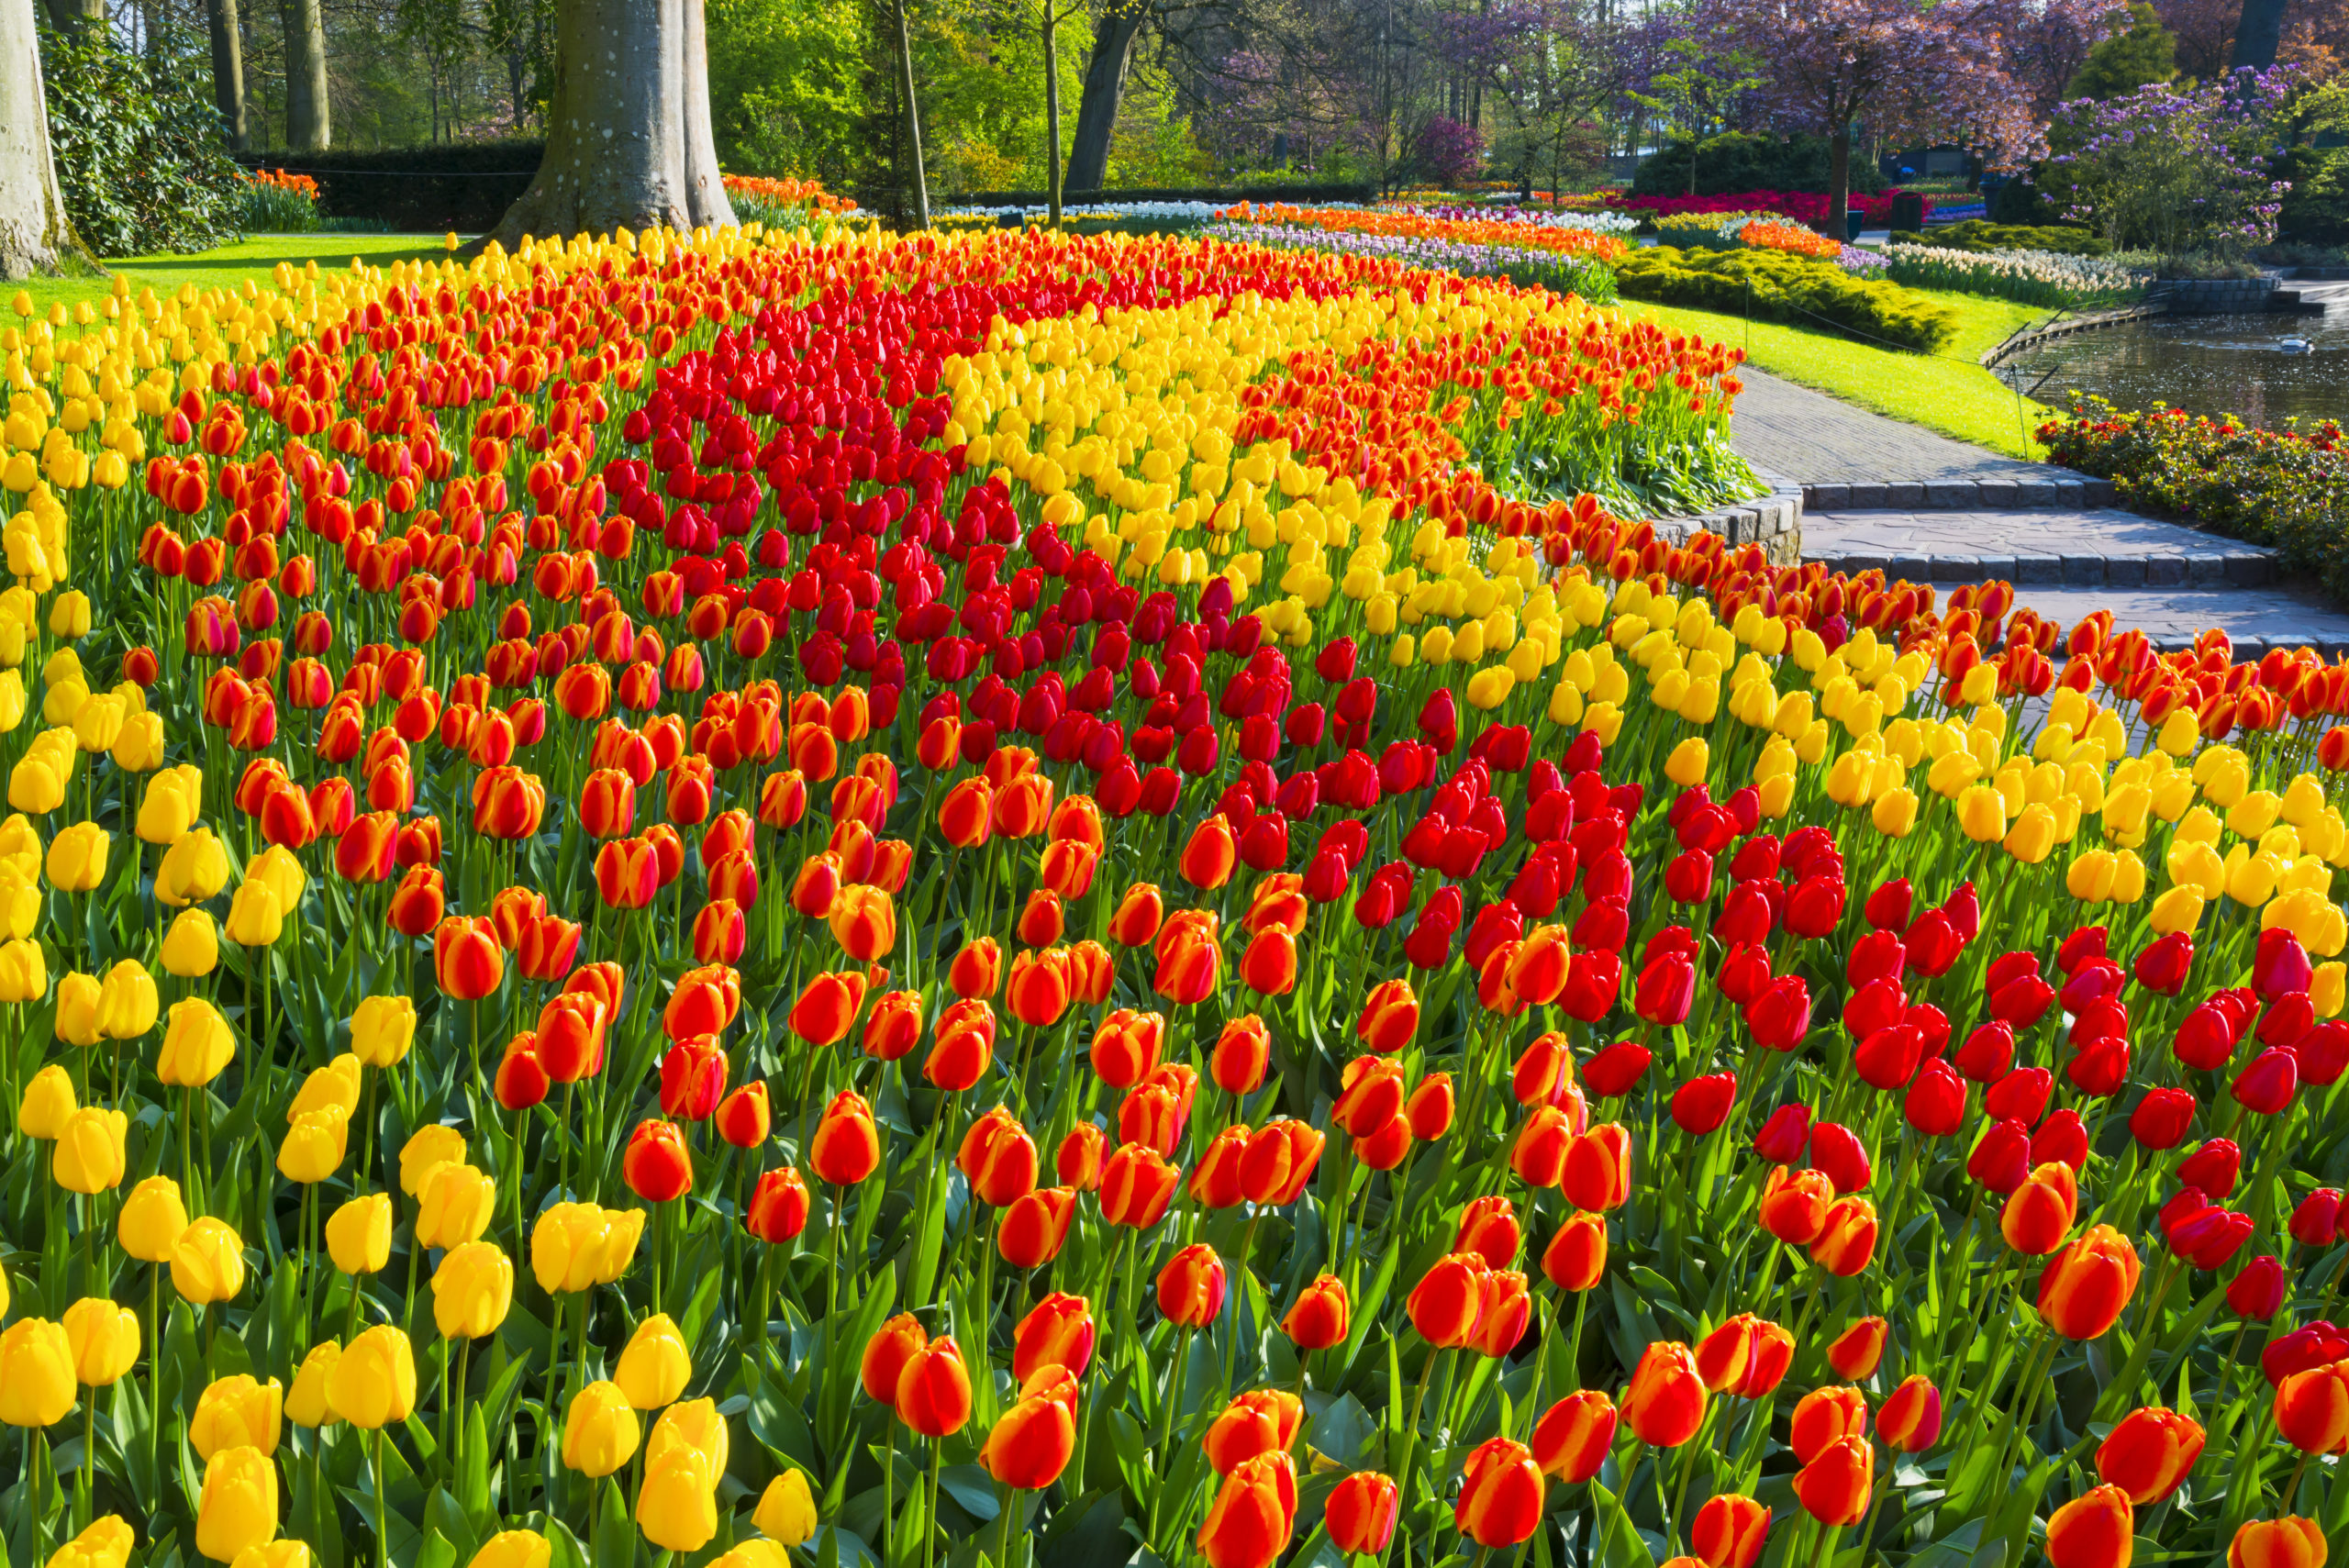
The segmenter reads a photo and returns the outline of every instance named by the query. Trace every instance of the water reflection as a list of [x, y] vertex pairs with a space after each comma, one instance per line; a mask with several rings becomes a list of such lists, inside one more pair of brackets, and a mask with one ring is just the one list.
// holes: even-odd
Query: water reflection
[[[2288, 417], [2349, 419], [2349, 306], [2336, 306], [2321, 315], [2263, 314], [2152, 318], [2060, 339], [2000, 364], [1998, 374], [2028, 391], [2044, 376], [2038, 400], [2059, 407], [2068, 388], [2102, 395], [2122, 408], [2144, 407], [2157, 401], [2201, 414], [2232, 414], [2254, 424], [2272, 427]], [[2287, 339], [2304, 339], [2307, 351], [2287, 351]]]

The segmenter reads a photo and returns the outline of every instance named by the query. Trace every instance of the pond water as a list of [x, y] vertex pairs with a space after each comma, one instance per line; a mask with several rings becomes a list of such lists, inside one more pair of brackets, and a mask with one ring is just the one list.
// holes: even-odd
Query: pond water
[[[2349, 304], [2336, 304], [2322, 315], [2277, 313], [2158, 317], [2061, 338], [2000, 364], [1998, 374], [2028, 392], [2046, 376], [2036, 395], [2041, 402], [2061, 407], [2068, 389], [2101, 395], [2121, 408], [2142, 408], [2158, 401], [2201, 415], [2232, 414], [2258, 426], [2276, 426], [2288, 417], [2349, 419]], [[2308, 341], [2309, 352], [2286, 352], [2283, 341], [2295, 337]]]

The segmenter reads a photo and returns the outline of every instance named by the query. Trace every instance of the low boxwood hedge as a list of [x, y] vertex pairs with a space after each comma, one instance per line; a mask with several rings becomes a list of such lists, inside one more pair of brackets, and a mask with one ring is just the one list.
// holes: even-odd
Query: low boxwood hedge
[[1716, 251], [1686, 251], [1665, 245], [1636, 250], [1617, 265], [1617, 286], [1620, 295], [1734, 315], [1744, 315], [1793, 326], [1840, 330], [1862, 340], [1910, 351], [1932, 352], [1951, 341], [1959, 323], [1953, 308], [1898, 284], [1856, 277], [1836, 264], [1776, 250], [1750, 248]]
[[2033, 250], [2084, 256], [2104, 256], [2112, 250], [2109, 242], [2087, 228], [2070, 226], [2031, 226], [2000, 224], [1980, 219], [1969, 219], [1918, 234], [1897, 236], [1895, 241], [1975, 252], [2000, 250]]

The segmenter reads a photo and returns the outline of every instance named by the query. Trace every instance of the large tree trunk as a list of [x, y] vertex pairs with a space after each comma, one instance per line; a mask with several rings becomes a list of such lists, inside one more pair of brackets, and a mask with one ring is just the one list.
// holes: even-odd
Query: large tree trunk
[[287, 146], [295, 150], [326, 150], [331, 143], [325, 42], [320, 0], [282, 0], [286, 59]]
[[2275, 64], [2283, 30], [2287, 0], [2244, 0], [2230, 61], [2230, 69], [2248, 67], [2264, 70]]
[[1137, 0], [1118, 0], [1097, 24], [1063, 185], [1063, 194], [1097, 192], [1103, 187], [1119, 101], [1130, 66], [1133, 47], [1144, 17], [1144, 6]]
[[1849, 118], [1838, 122], [1830, 139], [1830, 170], [1826, 206], [1819, 231], [1842, 243], [1846, 240], [1848, 228], [1845, 214], [1849, 200], [1852, 135]]
[[50, 144], [33, 0], [0, 0], [0, 278], [16, 279], [55, 269], [62, 253], [87, 254], [65, 213]]
[[902, 136], [907, 156], [905, 170], [909, 175], [917, 227], [926, 231], [931, 224], [917, 92], [912, 71], [909, 37], [904, 0], [891, 0], [895, 36], [895, 50], [898, 72], [897, 87], [903, 108]]
[[224, 133], [232, 150], [243, 150], [249, 146], [238, 0], [206, 0], [216, 102], [224, 125]]
[[88, 27], [104, 28], [106, 19], [104, 0], [48, 0], [48, 7], [52, 26], [61, 32], [75, 33]]
[[495, 236], [510, 250], [527, 235], [607, 234], [615, 230], [732, 225], [736, 220], [723, 188], [710, 127], [703, 0], [567, 0], [559, 9], [553, 78], [547, 116], [547, 147], [532, 186], [508, 209]]

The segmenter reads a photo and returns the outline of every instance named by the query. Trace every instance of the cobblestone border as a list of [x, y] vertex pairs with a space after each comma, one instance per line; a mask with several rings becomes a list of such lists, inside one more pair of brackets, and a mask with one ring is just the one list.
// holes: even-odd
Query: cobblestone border
[[2272, 555], [2249, 550], [2201, 555], [2019, 554], [2015, 555], [1902, 555], [1848, 549], [1817, 557], [1832, 570], [1848, 573], [1881, 568], [1890, 576], [1919, 583], [1958, 584], [2000, 579], [2023, 586], [2215, 589], [2261, 587], [2276, 580]]
[[1653, 518], [1656, 534], [1676, 547], [1683, 545], [1698, 532], [1718, 532], [1734, 546], [1760, 542], [1773, 565], [1795, 565], [1801, 561], [1801, 517], [1811, 488], [1768, 472], [1757, 471], [1757, 476], [1771, 488], [1766, 495], [1696, 514]]
[[1883, 510], [2009, 510], [2044, 508], [2087, 509], [2116, 506], [2115, 487], [2110, 480], [2084, 475], [2032, 481], [1980, 480], [1893, 482], [1873, 484], [1808, 484], [1801, 487], [1805, 506], [1812, 511]]

